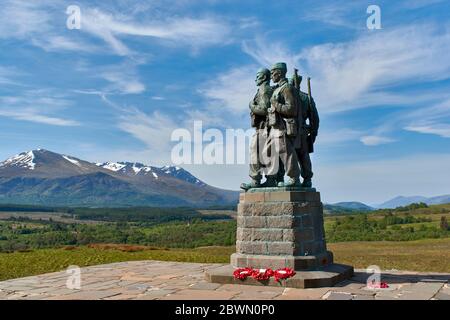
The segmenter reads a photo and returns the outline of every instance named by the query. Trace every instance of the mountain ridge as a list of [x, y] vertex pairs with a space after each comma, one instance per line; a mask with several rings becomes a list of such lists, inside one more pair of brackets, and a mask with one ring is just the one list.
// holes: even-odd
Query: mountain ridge
[[450, 203], [450, 195], [442, 195], [438, 196], [427, 197], [421, 196], [399, 196], [395, 197], [376, 206], [376, 208], [383, 209], [390, 209], [402, 206], [406, 206], [415, 203], [422, 202], [428, 204], [426, 205], [441, 204]]
[[142, 206], [194, 206], [236, 204], [238, 197], [238, 192], [216, 188], [208, 185], [182, 168], [174, 166], [154, 167], [135, 162], [115, 162], [93, 163], [71, 156], [57, 153], [43, 149], [37, 149], [18, 154], [0, 163], [0, 203], [60, 205], [103, 206], [131, 205]]

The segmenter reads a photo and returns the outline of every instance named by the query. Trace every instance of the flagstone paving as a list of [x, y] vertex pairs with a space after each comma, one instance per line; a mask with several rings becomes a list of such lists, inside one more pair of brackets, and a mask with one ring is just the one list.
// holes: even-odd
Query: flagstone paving
[[300, 300], [402, 300], [406, 299], [421, 300], [450, 300], [450, 274], [425, 273], [398, 271], [382, 271], [381, 280], [390, 286], [384, 289], [367, 289], [366, 280], [371, 275], [362, 270], [356, 270], [353, 278], [340, 283], [333, 287], [310, 289], [301, 289], [274, 287], [208, 283], [205, 279], [204, 272], [210, 268], [222, 266], [218, 264], [180, 263], [174, 262], [147, 261], [134, 261], [87, 267], [81, 269], [81, 289], [69, 289], [66, 284], [69, 276], [65, 271], [0, 282], [0, 299], [53, 300], [88, 300], [92, 299], [109, 300], [225, 300], [257, 300], [261, 299]]

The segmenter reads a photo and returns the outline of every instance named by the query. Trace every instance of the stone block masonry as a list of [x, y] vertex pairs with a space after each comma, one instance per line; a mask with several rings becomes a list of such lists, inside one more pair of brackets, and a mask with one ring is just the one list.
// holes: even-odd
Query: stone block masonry
[[292, 267], [298, 270], [308, 270], [333, 263], [332, 253], [326, 251], [326, 244], [324, 236], [323, 217], [323, 206], [320, 199], [320, 193], [313, 190], [278, 190], [253, 189], [246, 193], [241, 193], [238, 208], [236, 253], [231, 258], [232, 265], [236, 267]]
[[[324, 230], [323, 207], [320, 197], [320, 193], [313, 189], [297, 188], [293, 189], [281, 188], [259, 188], [240, 193], [240, 200], [238, 205], [236, 253], [231, 254], [231, 264], [205, 272], [206, 280], [215, 283], [272, 286], [278, 287], [303, 288], [330, 287], [341, 281], [348, 279], [353, 275], [353, 267], [333, 263], [333, 253], [327, 251]], [[246, 268], [265, 269], [270, 268], [274, 270], [288, 267], [296, 271], [295, 276], [277, 283], [273, 278], [266, 281], [259, 281], [249, 277], [243, 280], [235, 279], [232, 274], [235, 268]]]

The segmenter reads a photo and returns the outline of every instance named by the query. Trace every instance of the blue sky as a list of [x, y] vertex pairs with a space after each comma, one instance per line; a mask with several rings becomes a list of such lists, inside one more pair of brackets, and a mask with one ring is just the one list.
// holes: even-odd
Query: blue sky
[[[444, 1], [279, 1], [275, 2], [243, 1], [25, 1], [4, 0], [0, 9], [0, 159], [5, 159], [22, 151], [43, 148], [92, 161], [137, 161], [154, 165], [171, 164], [171, 133], [178, 128], [193, 129], [193, 121], [202, 120], [204, 128], [249, 128], [248, 101], [253, 96], [255, 71], [279, 61], [287, 61], [289, 70], [296, 66], [303, 75], [312, 77], [312, 88], [321, 116], [321, 127], [314, 156], [315, 184], [326, 202], [355, 200], [375, 204], [398, 195], [436, 195], [450, 193], [450, 1]], [[247, 179], [247, 165], [187, 165], [183, 166], [211, 185], [234, 189]], [[382, 30], [370, 30], [366, 27], [367, 7], [371, 4], [380, 5]], [[81, 30], [69, 30], [66, 26], [66, 7], [77, 4], [81, 10]]]

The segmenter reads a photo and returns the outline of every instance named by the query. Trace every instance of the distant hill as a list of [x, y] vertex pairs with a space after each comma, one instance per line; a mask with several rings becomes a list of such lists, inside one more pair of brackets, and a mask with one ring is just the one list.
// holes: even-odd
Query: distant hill
[[0, 163], [0, 203], [9, 203], [54, 206], [102, 206], [106, 207], [119, 206], [207, 206], [236, 204], [238, 199], [238, 192], [220, 189], [208, 185], [197, 178], [182, 168], [173, 166], [158, 167], [148, 166], [140, 163], [122, 162], [93, 163], [70, 156], [59, 154], [47, 150], [39, 149], [19, 154]]
[[413, 203], [417, 203], [422, 202], [428, 205], [437, 204], [443, 204], [450, 203], [450, 195], [444, 195], [440, 196], [430, 197], [417, 196], [413, 196], [407, 197], [403, 196], [399, 196], [392, 199], [376, 206], [377, 208], [384, 209], [391, 209], [402, 206], [406, 206]]
[[365, 211], [371, 211], [375, 209], [363, 203], [359, 202], [340, 202], [338, 203], [331, 204], [334, 206], [352, 210]]

